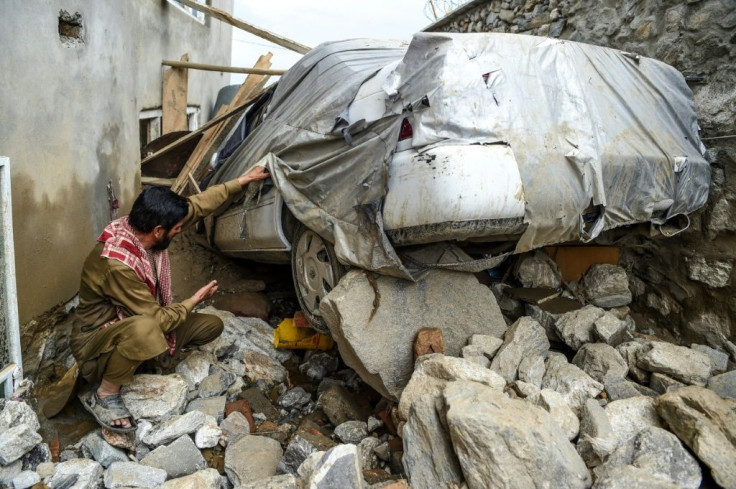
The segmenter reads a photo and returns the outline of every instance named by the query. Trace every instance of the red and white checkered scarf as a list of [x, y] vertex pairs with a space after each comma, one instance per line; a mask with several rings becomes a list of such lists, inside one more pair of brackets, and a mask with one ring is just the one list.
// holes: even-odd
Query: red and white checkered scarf
[[[172, 302], [171, 283], [171, 274], [168, 250], [157, 251], [144, 249], [135, 234], [128, 221], [128, 217], [124, 216], [111, 222], [103, 231], [96, 241], [105, 243], [101, 255], [105, 258], [117, 260], [131, 268], [142, 282], [144, 282], [162, 307], [168, 305]], [[166, 336], [169, 347], [169, 354], [173, 356], [175, 352], [175, 333], [171, 332]], [[103, 329], [128, 316], [119, 306], [117, 311], [118, 319], [102, 325]], [[156, 285], [158, 277], [158, 291]]]

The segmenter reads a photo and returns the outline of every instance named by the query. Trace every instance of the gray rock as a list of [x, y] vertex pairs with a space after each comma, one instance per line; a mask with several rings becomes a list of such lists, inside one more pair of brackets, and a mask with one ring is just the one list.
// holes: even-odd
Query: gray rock
[[463, 353], [461, 354], [462, 358], [479, 366], [483, 368], [490, 368], [491, 362], [485, 355], [479, 354], [466, 354], [465, 351], [466, 348], [474, 348], [471, 346], [467, 346], [463, 348]]
[[237, 352], [250, 351], [266, 355], [278, 363], [284, 362], [293, 356], [289, 350], [277, 350], [273, 344], [273, 328], [267, 323], [259, 318], [249, 317], [236, 317], [232, 313], [209, 306], [200, 311], [201, 313], [212, 314], [223, 320], [224, 330], [221, 336], [216, 340], [206, 345], [200, 347], [200, 350], [215, 354], [218, 358]]
[[[663, 394], [672, 390], [685, 386], [686, 384], [673, 379], [663, 374], [657, 373], [652, 373], [651, 375], [649, 384], [651, 389], [659, 394]], [[716, 377], [711, 377], [709, 381]]]
[[277, 468], [279, 473], [296, 475], [298, 467], [303, 463], [306, 458], [317, 450], [310, 442], [296, 434], [286, 448]]
[[629, 374], [633, 379], [642, 384], [648, 384], [651, 374], [637, 366], [638, 362], [638, 357], [649, 349], [649, 342], [634, 341], [631, 341], [620, 344], [615, 348], [627, 362], [629, 369]]
[[209, 374], [210, 366], [217, 360], [212, 353], [200, 351], [194, 351], [176, 366], [175, 370], [179, 375], [193, 386], [199, 385]]
[[547, 358], [545, 373], [543, 379], [542, 385], [561, 394], [570, 407], [577, 413], [589, 398], [594, 398], [603, 390], [603, 385], [596, 381], [576, 366], [567, 362], [566, 358], [561, 355], [553, 355]]
[[42, 479], [49, 478], [53, 476], [55, 470], [56, 464], [51, 462], [45, 462], [47, 463], [42, 463], [37, 467], [36, 471]]
[[604, 343], [590, 343], [581, 346], [572, 361], [572, 363], [580, 368], [596, 381], [603, 382], [604, 377], [614, 377], [622, 379], [628, 374], [628, 365], [614, 347]]
[[159, 425], [142, 437], [142, 442], [150, 446], [156, 446], [168, 443], [184, 435], [196, 432], [206, 421], [206, 415], [196, 410], [181, 415], [175, 416]]
[[303, 363], [299, 365], [300, 372], [304, 373], [308, 378], [314, 382], [319, 382], [326, 376], [336, 371], [338, 367], [339, 361], [338, 357], [326, 352], [320, 352], [312, 355]]
[[594, 399], [589, 399], [585, 404], [581, 412], [579, 436], [577, 443], [576, 448], [588, 467], [595, 467], [601, 465], [616, 448], [618, 444], [618, 440], [613, 431], [613, 429], [604, 409]]
[[[103, 474], [103, 468], [99, 463], [88, 459], [74, 459], [56, 464], [54, 474], [46, 484], [53, 489], [61, 487], [68, 489], [97, 489]], [[72, 485], [67, 485], [70, 481]]]
[[278, 399], [277, 403], [280, 407], [287, 408], [293, 408], [300, 409], [311, 401], [311, 395], [301, 387], [296, 387], [285, 392]]
[[300, 481], [291, 474], [284, 475], [279, 475], [262, 479], [256, 482], [243, 484], [237, 489], [300, 489], [301, 487]]
[[605, 314], [605, 311], [595, 306], [589, 305], [580, 309], [563, 314], [554, 325], [559, 338], [574, 350], [578, 350], [583, 344], [594, 342], [593, 330], [595, 322]]
[[503, 391], [506, 382], [500, 375], [491, 370], [483, 368], [473, 363], [463, 359], [436, 354], [428, 354], [417, 359], [415, 370], [409, 382], [403, 392], [398, 406], [400, 418], [404, 420], [408, 419], [410, 405], [416, 400], [423, 397], [433, 398], [441, 395], [445, 385], [449, 382], [457, 380], [464, 380], [481, 383]]
[[6, 465], [0, 465], [0, 487], [10, 487], [14, 478], [21, 474], [22, 470], [22, 463], [20, 459], [16, 461]]
[[40, 464], [52, 461], [52, 455], [48, 444], [44, 443], [40, 443], [22, 457], [23, 466], [23, 470], [35, 471]]
[[690, 321], [689, 321], [684, 329], [687, 333], [689, 339], [693, 342], [704, 344], [712, 347], [729, 351], [728, 344], [730, 343], [727, 339], [730, 335], [729, 318], [710, 311], [705, 311], [698, 314]]
[[613, 468], [602, 477], [598, 479], [592, 489], [677, 489], [681, 487], [657, 476], [652, 474], [646, 470], [629, 465], [625, 465]]
[[720, 288], [728, 285], [733, 267], [733, 261], [717, 260], [709, 260], [702, 256], [686, 257], [688, 272], [688, 277], [693, 280], [703, 283], [713, 288]]
[[723, 399], [710, 390], [695, 386], [689, 386], [664, 394], [658, 398], [656, 404], [657, 411], [667, 425], [668, 429], [687, 445], [700, 460], [711, 469], [711, 473], [716, 483], [725, 488], [736, 488], [736, 472], [734, 468], [736, 460], [736, 402], [729, 399]]
[[378, 458], [374, 451], [378, 446], [382, 444], [381, 440], [370, 435], [359, 442], [358, 446], [360, 457], [360, 464], [363, 470], [379, 468], [379, 463]]
[[371, 416], [369, 416], [367, 420], [367, 426], [369, 433], [371, 433], [382, 427], [385, 424], [381, 420], [375, 417]]
[[201, 381], [199, 388], [199, 397], [204, 398], [213, 397], [222, 395], [235, 380], [236, 376], [232, 372], [226, 371], [220, 368], [215, 368], [215, 372], [209, 375]]
[[42, 442], [41, 436], [27, 424], [20, 424], [4, 430], [0, 433], [0, 464], [7, 465], [21, 458], [38, 444]]
[[353, 420], [354, 421], [347, 421], [335, 427], [334, 434], [344, 443], [358, 444], [362, 440], [368, 436], [367, 424], [365, 422]]
[[638, 361], [637, 366], [648, 371], [663, 373], [688, 384], [704, 386], [711, 375], [711, 364], [709, 355], [691, 349], [663, 342], [651, 342], [651, 349], [638, 355]]
[[700, 467], [696, 459], [683, 446], [675, 435], [663, 429], [652, 427], [641, 430], [636, 440], [632, 460], [632, 465], [645, 470], [651, 474], [663, 478], [684, 489], [697, 489], [701, 486], [702, 476]]
[[[364, 487], [359, 455], [357, 447], [351, 444], [335, 446], [313, 461], [313, 467], [308, 476], [307, 482], [309, 489], [331, 489], [335, 488], [348, 489], [360, 489]], [[315, 452], [313, 456], [319, 453]]]
[[611, 402], [606, 405], [605, 410], [607, 416], [609, 420], [614, 434], [617, 440], [618, 445], [633, 445], [635, 437], [643, 430], [651, 427], [662, 428], [661, 420], [656, 411], [655, 406], [655, 400], [649, 397], [640, 396]]
[[639, 385], [633, 382], [621, 378], [617, 376], [608, 376], [603, 379], [604, 388], [610, 401], [613, 401], [642, 396], [657, 397], [657, 392], [651, 389]]
[[632, 295], [628, 286], [628, 278], [625, 270], [621, 266], [606, 264], [597, 264], [590, 267], [583, 278], [582, 283], [586, 297], [591, 303], [599, 307], [609, 308], [627, 305], [631, 303]]
[[215, 418], [207, 415], [203, 424], [195, 433], [194, 441], [198, 449], [211, 448], [217, 445], [222, 435], [222, 431], [219, 427]]
[[273, 386], [277, 384], [286, 382], [288, 375], [286, 368], [277, 360], [256, 351], [243, 351], [243, 360], [245, 364], [246, 372], [245, 376], [249, 383], [261, 382], [269, 386]]
[[472, 346], [478, 347], [481, 352], [491, 361], [498, 350], [504, 342], [501, 338], [489, 335], [476, 334], [471, 336], [468, 344]]
[[187, 384], [179, 374], [159, 375], [144, 374], [135, 376], [133, 382], [122, 387], [121, 392], [124, 403], [136, 420], [145, 419], [155, 423], [182, 413], [186, 403], [187, 389]]
[[526, 402], [507, 398], [503, 393], [477, 383], [460, 381], [448, 384], [443, 394], [447, 408], [446, 417], [454, 448], [460, 462], [465, 479], [470, 488], [546, 487], [588, 488], [591, 484], [591, 478], [583, 461], [557, 425], [553, 423], [547, 412]]
[[207, 467], [207, 463], [203, 457], [199, 450], [189, 436], [183, 435], [172, 443], [166, 446], [159, 446], [140, 461], [140, 464], [164, 470], [167, 474], [169, 478], [176, 478], [192, 474]]
[[12, 485], [13, 489], [27, 489], [42, 481], [41, 480], [41, 477], [36, 473], [32, 471], [23, 471], [12, 479]]
[[725, 371], [727, 368], [729, 355], [728, 354], [705, 345], [691, 344], [691, 349], [708, 355], [711, 361], [711, 371]]
[[38, 431], [40, 428], [40, 424], [36, 415], [32, 408], [26, 403], [22, 401], [6, 400], [5, 404], [0, 413], [0, 430], [5, 430], [18, 425], [25, 424], [33, 431]]
[[603, 316], [595, 320], [593, 328], [593, 336], [596, 341], [600, 341], [609, 345], [615, 347], [629, 339], [629, 334], [626, 321], [620, 319], [610, 312], [606, 312]]
[[539, 323], [528, 317], [521, 317], [506, 332], [503, 344], [493, 358], [490, 368], [501, 375], [508, 383], [518, 379], [518, 369], [521, 362], [525, 357], [544, 355], [549, 349], [550, 344], [545, 332]]
[[550, 341], [558, 342], [561, 341], [557, 332], [555, 325], [556, 323], [563, 314], [553, 313], [543, 309], [537, 305], [529, 304], [524, 304], [524, 314], [537, 321], [545, 330], [547, 337]]
[[409, 411], [408, 419], [401, 434], [403, 439], [404, 449], [402, 463], [412, 488], [419, 489], [428, 489], [458, 485], [463, 481], [463, 475], [459, 460], [455, 454], [449, 432], [444, 429], [437, 408], [437, 404], [444, 412], [444, 399], [440, 396], [433, 397], [428, 396], [419, 398], [413, 402]]
[[541, 388], [542, 383], [545, 371], [545, 357], [541, 355], [533, 355], [523, 358], [519, 365], [518, 374], [519, 380], [536, 386]]
[[221, 477], [216, 469], [208, 468], [210, 469], [204, 469], [187, 476], [174, 479], [168, 481], [163, 484], [162, 489], [221, 489]]
[[128, 461], [127, 455], [124, 451], [109, 444], [104, 438], [99, 430], [95, 430], [82, 440], [82, 444], [91, 454], [93, 459], [100, 463], [105, 469], [114, 462], [123, 462]]
[[707, 387], [721, 397], [736, 400], [736, 370], [735, 370], [711, 377], [708, 382]]
[[365, 382], [389, 399], [398, 400], [413, 371], [413, 344], [418, 331], [429, 323], [442, 329], [447, 355], [457, 356], [472, 334], [483, 334], [501, 337], [506, 329], [506, 324], [492, 292], [471, 274], [431, 269], [423, 279], [415, 283], [380, 275], [374, 282], [381, 301], [374, 311], [373, 301], [364, 299], [375, 295], [373, 286], [363, 271], [349, 271], [320, 304], [320, 311], [332, 333], [345, 363], [356, 371]]
[[279, 442], [271, 438], [253, 435], [241, 437], [228, 445], [225, 454], [225, 471], [230, 481], [237, 487], [276, 475], [278, 465], [283, 453]]
[[238, 411], [233, 411], [220, 425], [223, 434], [227, 436], [229, 444], [230, 443], [242, 437], [250, 434], [250, 427], [248, 419], [243, 414]]
[[556, 263], [544, 251], [538, 251], [523, 256], [518, 265], [517, 264], [516, 276], [524, 288], [549, 288], [556, 289], [560, 287], [562, 283], [561, 276]]
[[370, 406], [362, 399], [346, 390], [342, 385], [332, 385], [323, 392], [319, 398], [317, 404], [323, 411], [333, 425], [336, 426], [350, 420], [366, 420], [371, 413]]
[[139, 487], [144, 488], [155, 488], [161, 485], [166, 481], [167, 477], [166, 471], [156, 468], [143, 465], [133, 462], [114, 462], [106, 471], [104, 477], [104, 484], [107, 489]]
[[553, 422], [557, 423], [561, 430], [567, 437], [571, 441], [578, 436], [580, 425], [578, 418], [560, 394], [555, 391], [548, 389], [542, 389], [536, 404], [549, 413]]
[[191, 401], [186, 408], [186, 412], [190, 412], [196, 410], [201, 412], [206, 415], [211, 416], [216, 419], [217, 423], [221, 422], [224, 418], [225, 407], [227, 399], [226, 396], [218, 396], [201, 399], [203, 398], [198, 398]]

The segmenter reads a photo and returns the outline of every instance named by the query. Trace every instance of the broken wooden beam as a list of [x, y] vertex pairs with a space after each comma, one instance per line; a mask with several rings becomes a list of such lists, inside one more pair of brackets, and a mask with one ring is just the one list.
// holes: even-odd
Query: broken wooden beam
[[170, 187], [174, 183], [175, 179], [171, 178], [165, 178], [151, 177], [141, 176], [141, 184], [144, 185], [155, 186]]
[[[197, 145], [194, 151], [190, 156], [171, 188], [175, 193], [182, 194], [189, 184], [191, 177], [199, 181], [207, 171], [209, 162], [217, 149], [237, 122], [236, 118], [219, 123], [207, 131]], [[231, 102], [230, 106], [241, 104], [244, 100], [252, 98], [252, 94], [260, 91], [270, 77], [266, 75], [251, 75], [247, 76], [245, 80]], [[258, 69], [270, 69], [272, 53], [268, 53], [259, 58], [253, 68]]]
[[177, 0], [181, 3], [191, 8], [209, 15], [219, 20], [283, 47], [301, 54], [307, 53], [311, 48], [297, 42], [260, 28], [234, 17], [226, 11], [213, 7], [199, 3], [194, 0]]
[[184, 68], [211, 71], [248, 74], [265, 75], [283, 75], [288, 70], [276, 70], [238, 67], [232, 67], [180, 61], [168, 60], [163, 60], [162, 65], [178, 68]]
[[168, 152], [194, 138], [198, 135], [206, 131], [215, 125], [237, 114], [245, 109], [264, 92], [262, 91], [245, 101], [246, 102], [232, 109], [213, 119], [197, 129], [180, 138], [156, 152], [148, 156], [141, 161], [141, 165], [145, 164], [154, 159]]
[[[163, 78], [162, 112], [161, 135], [188, 129], [187, 109], [188, 71], [179, 67], [174, 67], [165, 70]], [[181, 62], [189, 62], [189, 57], [185, 53], [181, 58]]]

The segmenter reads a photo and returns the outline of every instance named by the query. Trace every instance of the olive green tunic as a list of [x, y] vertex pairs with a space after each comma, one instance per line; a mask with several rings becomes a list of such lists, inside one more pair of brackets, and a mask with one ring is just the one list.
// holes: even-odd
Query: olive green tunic
[[[166, 333], [177, 329], [187, 318], [195, 305], [190, 298], [164, 307], [160, 305], [146, 284], [142, 282], [131, 268], [116, 260], [100, 257], [104, 243], [97, 243], [88, 256], [83, 267], [79, 294], [80, 302], [75, 314], [70, 341], [71, 350], [79, 363], [110, 351], [117, 345], [122, 355], [133, 360], [143, 360], [152, 358], [165, 350], [165, 341], [162, 334], [152, 336], [149, 341], [121, 344], [121, 339], [114, 332], [118, 323], [101, 331], [101, 326], [117, 317], [117, 306], [121, 307], [128, 316], [144, 316], [148, 319], [153, 319], [160, 328], [161, 333]], [[242, 189], [237, 179], [212, 187], [197, 195], [189, 197], [189, 210], [184, 222], [185, 227], [229, 204]]]

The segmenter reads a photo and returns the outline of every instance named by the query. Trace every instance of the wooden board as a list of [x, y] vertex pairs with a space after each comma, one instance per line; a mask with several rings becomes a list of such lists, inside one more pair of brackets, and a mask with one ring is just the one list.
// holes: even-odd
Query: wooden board
[[620, 253], [618, 247], [608, 246], [560, 246], [544, 248], [549, 255], [557, 264], [561, 273], [563, 280], [567, 282], [572, 280], [579, 281], [591, 265], [596, 264], [618, 264]]
[[[187, 130], [188, 126], [186, 109], [187, 111], [188, 70], [184, 68], [169, 68], [164, 70], [163, 83], [162, 110], [162, 135], [173, 132]], [[190, 57], [186, 54], [181, 57], [181, 62], [188, 62]]]
[[[210, 159], [227, 135], [237, 122], [238, 118], [230, 118], [214, 126], [204, 133], [202, 138], [174, 183], [172, 190], [181, 195], [188, 186], [190, 179], [189, 174], [191, 173], [195, 180], [198, 180], [206, 173]], [[247, 76], [229, 106], [220, 108], [221, 111], [225, 111], [244, 103], [261, 89], [269, 79], [268, 75], [251, 75]], [[260, 57], [253, 68], [270, 69], [272, 53], [268, 53]]]

